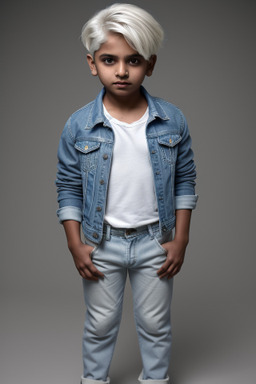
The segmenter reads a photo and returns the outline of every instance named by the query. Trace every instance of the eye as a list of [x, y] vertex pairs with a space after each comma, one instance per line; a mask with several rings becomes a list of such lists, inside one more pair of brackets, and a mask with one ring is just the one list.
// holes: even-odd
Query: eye
[[110, 65], [114, 63], [114, 59], [112, 58], [106, 57], [108, 58], [105, 58], [102, 60], [104, 64], [105, 63], [106, 65]]
[[131, 58], [129, 61], [130, 64], [132, 65], [136, 65], [140, 64], [140, 62], [138, 58]]

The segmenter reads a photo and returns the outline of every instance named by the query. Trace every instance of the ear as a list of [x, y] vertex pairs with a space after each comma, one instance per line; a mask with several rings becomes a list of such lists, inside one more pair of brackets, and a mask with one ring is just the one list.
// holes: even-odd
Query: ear
[[148, 66], [146, 74], [149, 78], [152, 74], [157, 60], [157, 56], [156, 55], [152, 55], [149, 59], [148, 62]]
[[93, 76], [97, 76], [98, 72], [97, 74], [97, 70], [93, 56], [91, 54], [87, 54], [87, 60], [89, 67], [91, 71], [91, 73]]

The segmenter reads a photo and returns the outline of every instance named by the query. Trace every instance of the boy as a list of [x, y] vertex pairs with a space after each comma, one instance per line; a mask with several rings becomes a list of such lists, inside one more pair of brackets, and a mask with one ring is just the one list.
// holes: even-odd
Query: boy
[[[139, 379], [141, 383], [163, 384], [169, 382], [168, 373], [171, 345], [170, 307], [172, 294], [173, 276], [178, 273], [182, 265], [188, 240], [191, 210], [195, 208], [197, 197], [194, 190], [196, 173], [187, 124], [181, 110], [159, 98], [151, 97], [142, 86], [144, 76], [151, 76], [156, 62], [156, 52], [163, 38], [162, 28], [147, 12], [133, 5], [125, 4], [115, 4], [99, 12], [87, 22], [82, 31], [82, 40], [88, 51], [87, 60], [93, 76], [98, 76], [104, 87], [96, 99], [73, 114], [66, 124], [59, 144], [57, 181], [59, 209], [58, 216], [65, 229], [69, 249], [73, 256], [75, 265], [83, 279], [84, 295], [87, 308], [83, 340], [83, 355], [84, 369], [81, 384], [101, 384], [110, 382], [108, 374], [121, 318], [123, 295], [127, 273], [130, 279], [133, 295], [134, 313], [143, 366]], [[80, 238], [80, 222], [82, 226], [85, 242]], [[176, 235], [172, 238], [174, 226]]]

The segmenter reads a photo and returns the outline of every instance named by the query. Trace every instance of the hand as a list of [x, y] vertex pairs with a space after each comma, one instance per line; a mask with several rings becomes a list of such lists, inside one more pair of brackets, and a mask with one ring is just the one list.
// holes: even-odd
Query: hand
[[162, 244], [162, 247], [167, 250], [167, 255], [165, 263], [162, 266], [157, 272], [158, 276], [162, 279], [162, 278], [166, 277], [169, 279], [171, 278], [179, 272], [181, 268], [184, 261], [185, 254], [187, 243], [181, 242], [177, 240], [173, 239], [175, 240]]
[[91, 253], [93, 249], [93, 247], [89, 245], [85, 244], [81, 243], [73, 247], [70, 247], [70, 251], [72, 254], [74, 261], [76, 267], [80, 275], [84, 278], [88, 280], [98, 281], [99, 278], [103, 278], [104, 274], [99, 271], [94, 265], [92, 262], [91, 257]]

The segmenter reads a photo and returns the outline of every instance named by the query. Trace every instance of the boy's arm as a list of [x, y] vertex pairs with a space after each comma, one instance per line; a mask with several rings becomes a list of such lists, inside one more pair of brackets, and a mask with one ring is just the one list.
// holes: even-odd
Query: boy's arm
[[162, 244], [163, 248], [165, 248], [167, 252], [167, 255], [165, 263], [162, 266], [157, 272], [159, 277], [162, 278], [166, 277], [170, 278], [177, 274], [180, 270], [184, 260], [186, 248], [188, 244], [189, 240], [189, 232], [191, 216], [191, 210], [187, 209], [176, 210], [176, 219], [175, 236], [173, 240], [169, 242]]
[[58, 154], [57, 175], [56, 182], [58, 197], [59, 208], [57, 213], [60, 223], [66, 220], [82, 221], [83, 197], [83, 188], [81, 174], [80, 161], [78, 152], [75, 147], [75, 142], [74, 135], [72, 132], [72, 123], [70, 117], [65, 125], [65, 126], [60, 139], [58, 150]]
[[175, 236], [173, 240], [162, 245], [166, 249], [167, 253], [166, 261], [157, 272], [160, 278], [166, 277], [170, 278], [177, 274], [180, 270], [184, 260], [186, 248], [189, 240], [189, 232], [192, 208], [193, 210], [195, 208], [198, 197], [195, 193], [195, 185], [196, 171], [193, 159], [193, 152], [191, 148], [191, 139], [188, 128], [187, 121], [182, 113], [182, 139], [178, 146], [178, 152], [175, 171], [175, 196], [176, 218]]
[[91, 260], [91, 256], [90, 255], [93, 249], [93, 247], [89, 245], [85, 244], [81, 241], [80, 230], [80, 222], [73, 220], [64, 220], [63, 223], [67, 239], [68, 247], [72, 255], [77, 269], [80, 275], [84, 278], [88, 280], [92, 280], [96, 281], [100, 278], [104, 278], [104, 274], [99, 271], [94, 265]]

